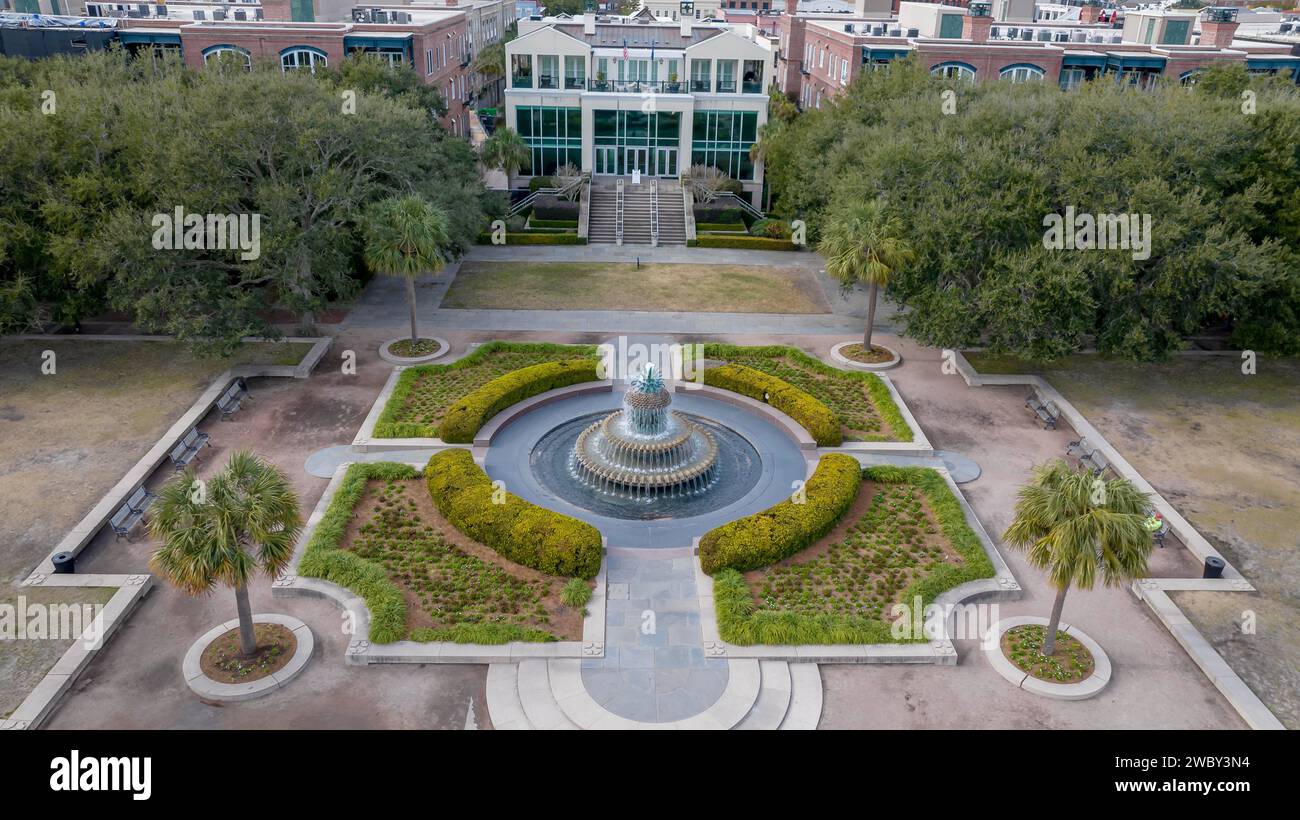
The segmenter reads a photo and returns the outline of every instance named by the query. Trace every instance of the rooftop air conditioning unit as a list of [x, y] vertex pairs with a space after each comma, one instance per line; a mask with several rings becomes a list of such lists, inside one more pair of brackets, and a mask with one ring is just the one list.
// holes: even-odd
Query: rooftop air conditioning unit
[[890, 37], [901, 37], [902, 35], [901, 29], [895, 29], [890, 29], [889, 34]]
[[1001, 31], [999, 27], [991, 27], [989, 37], [990, 35], [990, 39], [999, 39], [1001, 35]]
[[264, 14], [263, 9], [259, 7], [254, 10], [254, 19], [259, 21], [264, 19]]
[[155, 16], [160, 17], [167, 17], [167, 10], [165, 5], [155, 5], [154, 10]]
[[142, 16], [149, 16], [150, 12], [148, 4], [141, 3], [137, 4], [137, 8]]
[[1052, 32], [1046, 29], [1037, 31], [1037, 40], [1043, 42], [1049, 42], [1052, 38]]
[[844, 25], [844, 31], [851, 34], [854, 31], [852, 23]]
[[907, 31], [907, 37], [918, 37], [920, 33], [918, 28], [909, 28]]
[[882, 25], [877, 25], [872, 28], [872, 36], [883, 36], [885, 32], [885, 27]]
[[397, 12], [396, 15], [399, 23], [406, 24], [411, 23], [412, 19], [412, 15], [407, 12]]
[[371, 13], [369, 9], [357, 8], [352, 9], [352, 22], [367, 23], [371, 21]]
[[1068, 42], [1070, 38], [1069, 33], [1065, 32], [1056, 32], [1053, 39], [1057, 42]]
[[193, 19], [197, 21], [204, 21], [206, 18], [206, 12], [203, 10], [193, 10]]
[[247, 12], [242, 9], [238, 9], [234, 11], [234, 19], [238, 21], [247, 21]]
[[223, 9], [214, 9], [212, 12], [213, 20], [226, 20], [226, 11]]
[[1292, 23], [1281, 23], [1279, 29], [1280, 33], [1286, 33], [1292, 30]]
[[1024, 29], [1021, 33], [1021, 41], [1031, 41], [1033, 38], [1033, 30], [1029, 29]]
[[1007, 37], [1010, 39], [1016, 39], [1019, 35], [1019, 28], [1012, 27], [1007, 29]]

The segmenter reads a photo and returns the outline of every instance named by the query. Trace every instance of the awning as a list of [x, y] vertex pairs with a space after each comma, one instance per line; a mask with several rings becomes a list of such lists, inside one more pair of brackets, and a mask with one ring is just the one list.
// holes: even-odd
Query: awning
[[904, 58], [913, 52], [909, 48], [888, 47], [862, 46], [862, 62], [866, 63], [874, 61], [885, 61]]
[[1108, 68], [1117, 69], [1144, 68], [1163, 69], [1167, 61], [1166, 57], [1143, 54], [1139, 55], [1114, 52], [1108, 52], [1106, 64]]
[[370, 37], [356, 36], [345, 36], [343, 41], [345, 50], [352, 49], [399, 49], [404, 51], [408, 48], [411, 35], [407, 34], [402, 36], [374, 36]]
[[1300, 57], [1294, 57], [1276, 56], [1278, 57], [1260, 58], [1248, 58], [1246, 61], [1246, 66], [1248, 70], [1280, 70], [1300, 68]]
[[181, 45], [180, 33], [144, 32], [123, 30], [119, 34], [119, 40], [123, 45], [140, 44], [154, 44]]
[[1093, 67], [1100, 68], [1105, 66], [1107, 62], [1107, 56], [1099, 54], [1073, 54], [1066, 52], [1063, 57], [1062, 62], [1062, 68]]

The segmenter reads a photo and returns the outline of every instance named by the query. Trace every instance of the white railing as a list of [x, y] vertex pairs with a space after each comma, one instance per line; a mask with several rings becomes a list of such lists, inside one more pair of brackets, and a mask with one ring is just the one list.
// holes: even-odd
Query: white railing
[[621, 246], [623, 242], [624, 193], [624, 180], [620, 178], [616, 180], [616, 244]]
[[518, 202], [511, 206], [508, 212], [508, 216], [515, 216], [527, 209], [541, 196], [552, 195], [561, 198], [567, 197], [576, 189], [588, 182], [588, 174], [584, 173], [578, 178], [563, 187], [540, 188], [530, 193]]
[[651, 245], [657, 247], [659, 235], [658, 204], [658, 179], [651, 179], [650, 191], [651, 197], [651, 211], [650, 215], [651, 223]]

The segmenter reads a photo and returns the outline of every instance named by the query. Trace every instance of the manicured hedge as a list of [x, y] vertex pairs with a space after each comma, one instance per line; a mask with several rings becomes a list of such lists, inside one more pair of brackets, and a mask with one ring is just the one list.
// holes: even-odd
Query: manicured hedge
[[530, 192], [534, 192], [542, 188], [549, 188], [554, 187], [552, 178], [549, 176], [535, 176], [529, 179], [528, 188]]
[[442, 418], [438, 436], [447, 443], [471, 443], [479, 429], [491, 418], [506, 408], [522, 400], [549, 390], [589, 381], [597, 381], [597, 362], [593, 360], [574, 359], [561, 362], [549, 362], [522, 368], [491, 380], [450, 406]]
[[767, 566], [804, 549], [829, 532], [853, 503], [861, 483], [862, 469], [856, 459], [844, 454], [833, 453], [822, 456], [813, 475], [805, 484], [802, 503], [787, 499], [759, 513], [728, 523], [709, 531], [700, 540], [699, 551], [702, 569], [710, 575], [727, 568], [746, 571]]
[[531, 218], [528, 223], [529, 229], [548, 228], [576, 229], [578, 226], [578, 220], [574, 219], [553, 219]]
[[466, 535], [487, 545], [509, 560], [550, 574], [590, 579], [598, 573], [601, 561], [602, 547], [600, 532], [585, 522], [538, 506], [493, 487], [491, 478], [474, 462], [469, 450], [453, 449], [434, 454], [425, 469], [426, 482], [434, 503], [451, 524]]
[[742, 209], [734, 207], [718, 207], [706, 205], [694, 205], [693, 210], [693, 215], [697, 223], [701, 222], [721, 224], [729, 224], [734, 223], [745, 226], [745, 214]]
[[731, 223], [703, 223], [697, 222], [696, 226], [697, 232], [701, 231], [706, 232], [711, 231], [734, 232], [738, 235], [746, 235], [746, 229], [743, 222]]
[[892, 435], [865, 439], [910, 442], [914, 440], [914, 435], [885, 383], [877, 374], [858, 370], [846, 370], [833, 367], [805, 353], [797, 348], [783, 345], [743, 346], [718, 343], [706, 343], [704, 349], [705, 358], [729, 361], [734, 358], [747, 356], [786, 357], [798, 362], [801, 366], [832, 379], [858, 381], [863, 383], [873, 405]]
[[559, 198], [552, 195], [546, 195], [537, 197], [532, 208], [532, 217], [545, 220], [577, 220], [580, 212], [580, 205], [576, 202]]
[[780, 379], [757, 370], [739, 364], [729, 364], [721, 366], [705, 368], [704, 384], [738, 393], [769, 404], [790, 416], [807, 430], [819, 446], [839, 446], [842, 442], [841, 422], [835, 412], [812, 396]]
[[307, 544], [297, 570], [300, 575], [322, 579], [351, 590], [362, 598], [370, 612], [369, 640], [378, 643], [388, 643], [404, 639], [406, 632], [406, 605], [402, 592], [389, 579], [384, 567], [339, 548], [355, 508], [364, 494], [367, 483], [371, 479], [394, 480], [415, 478], [419, 473], [409, 465], [388, 462], [354, 463], [347, 470], [330, 504]]
[[448, 364], [430, 364], [408, 367], [402, 371], [394, 390], [379, 416], [373, 434], [375, 438], [433, 438], [439, 435], [438, 428], [428, 424], [397, 420], [410, 394], [421, 377], [441, 374], [478, 365], [482, 360], [500, 352], [538, 353], [553, 356], [558, 359], [588, 355], [595, 361], [596, 349], [595, 345], [565, 345], [537, 342], [510, 342], [495, 340], [480, 346], [464, 357]]
[[703, 234], [687, 244], [697, 247], [762, 250], [794, 251], [800, 248], [790, 240], [742, 235], [730, 236], [732, 235]]
[[[742, 575], [734, 569], [723, 569], [714, 575], [713, 592], [718, 629], [721, 639], [738, 645], [783, 644], [893, 643], [925, 640], [924, 634], [904, 641], [894, 637], [888, 623], [881, 619], [829, 614], [810, 615], [756, 609], [749, 587]], [[865, 469], [863, 478], [879, 483], [909, 483], [921, 489], [935, 514], [944, 537], [963, 558], [963, 564], [939, 563], [902, 593], [900, 600], [910, 606], [915, 596], [921, 596], [923, 607], [933, 603], [937, 596], [964, 583], [994, 576], [994, 569], [978, 537], [967, 523], [961, 505], [939, 473], [931, 469], [911, 467], [880, 466]]]
[[[507, 232], [505, 238], [505, 245], [587, 245], [587, 240], [572, 233], [543, 233]], [[494, 244], [490, 233], [485, 232], [479, 234], [476, 240], [478, 244], [487, 245]]]

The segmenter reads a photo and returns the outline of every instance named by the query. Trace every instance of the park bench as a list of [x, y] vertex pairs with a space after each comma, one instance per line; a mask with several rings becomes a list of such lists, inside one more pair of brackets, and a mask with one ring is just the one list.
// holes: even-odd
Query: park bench
[[144, 521], [144, 514], [143, 510], [132, 508], [129, 503], [123, 505], [113, 516], [109, 522], [117, 540], [124, 538], [131, 540], [130, 534], [136, 525]]
[[1085, 436], [1079, 439], [1068, 443], [1066, 450], [1067, 457], [1074, 456], [1081, 458], [1085, 457], [1096, 450], [1087, 440]]
[[179, 472], [187, 467], [191, 461], [197, 458], [202, 447], [210, 446], [210, 435], [198, 432], [196, 427], [191, 429], [175, 446], [168, 455], [175, 471]]
[[1052, 400], [1044, 402], [1040, 400], [1038, 394], [1034, 392], [1027, 397], [1025, 405], [1038, 419], [1043, 424], [1044, 429], [1055, 430], [1060, 417], [1060, 410]]
[[244, 401], [251, 399], [245, 380], [241, 377], [234, 380], [228, 388], [216, 402], [216, 406], [221, 412], [221, 420], [226, 421], [236, 412], [240, 410]]
[[125, 505], [132, 510], [140, 513], [144, 515], [149, 507], [158, 496], [154, 493], [147, 490], [143, 484], [132, 493]]
[[1094, 449], [1089, 452], [1080, 458], [1080, 463], [1084, 466], [1092, 470], [1095, 475], [1099, 477], [1112, 467], [1103, 453], [1099, 449]]

